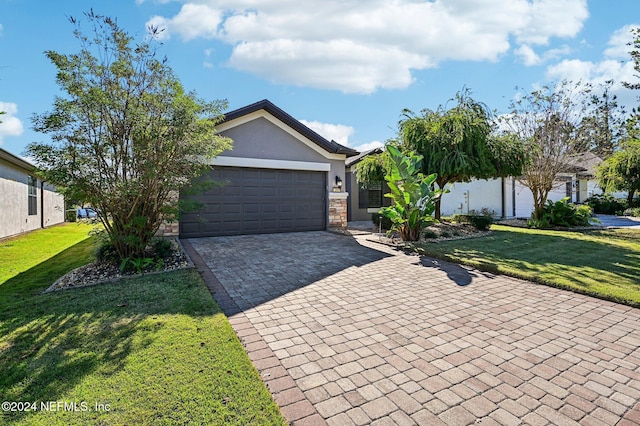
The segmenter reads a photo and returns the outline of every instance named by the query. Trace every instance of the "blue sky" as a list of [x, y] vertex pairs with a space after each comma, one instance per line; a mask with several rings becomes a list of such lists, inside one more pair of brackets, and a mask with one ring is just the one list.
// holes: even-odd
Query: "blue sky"
[[0, 110], [5, 110], [0, 127], [0, 146], [20, 156], [29, 142], [45, 140], [46, 136], [31, 131], [30, 116], [49, 110], [58, 91], [55, 81], [55, 69], [43, 54], [47, 49], [70, 54], [79, 50], [68, 16], [81, 17], [89, 8], [117, 19], [120, 25], [141, 41], [148, 23], [165, 28], [162, 50], [186, 89], [194, 89], [203, 99], [228, 99], [230, 110], [267, 98], [326, 137], [361, 150], [375, 146], [395, 135], [397, 122], [404, 107], [415, 111], [443, 104], [465, 86], [471, 89], [474, 98], [503, 114], [516, 93], [516, 86], [528, 91], [540, 85], [561, 79], [582, 80], [597, 83], [613, 78], [615, 92], [627, 106], [638, 106], [637, 94], [622, 88], [619, 82], [636, 80], [628, 53], [629, 29], [640, 24], [640, 5], [637, 0], [384, 0], [334, 0], [312, 1], [288, 0], [64, 0], [0, 0]]

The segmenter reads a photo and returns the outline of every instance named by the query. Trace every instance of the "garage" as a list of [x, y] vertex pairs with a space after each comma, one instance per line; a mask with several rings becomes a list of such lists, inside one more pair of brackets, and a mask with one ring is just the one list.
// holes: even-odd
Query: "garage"
[[171, 232], [178, 231], [180, 238], [187, 238], [326, 230], [330, 227], [346, 227], [346, 204], [348, 195], [341, 186], [345, 178], [345, 162], [347, 157], [356, 155], [357, 151], [326, 139], [269, 101], [263, 100], [225, 114], [224, 120], [216, 126], [218, 133], [233, 140], [232, 148], [221, 153], [210, 162], [212, 169], [206, 177], [223, 184], [195, 195], [181, 195], [181, 199], [198, 201], [203, 206], [199, 211], [182, 212], [179, 223]]
[[180, 236], [184, 238], [307, 231], [326, 230], [327, 205], [326, 192], [326, 172], [316, 171], [266, 169], [231, 167], [216, 167], [207, 177], [223, 184], [189, 198], [204, 204], [203, 208], [198, 211], [184, 214], [180, 221]]

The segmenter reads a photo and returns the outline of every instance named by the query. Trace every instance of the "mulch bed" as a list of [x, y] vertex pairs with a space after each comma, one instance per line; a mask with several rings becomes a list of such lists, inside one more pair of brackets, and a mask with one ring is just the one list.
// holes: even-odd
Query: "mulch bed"
[[[444, 221], [433, 225], [426, 228], [420, 241], [422, 243], [437, 243], [445, 241], [474, 238], [488, 235], [491, 231], [481, 231], [469, 224], [456, 223]], [[381, 234], [378, 228], [372, 223], [370, 227], [349, 228], [341, 230], [334, 230], [334, 232], [338, 232], [350, 235], [354, 235], [374, 234], [376, 241], [395, 246], [401, 246], [405, 245], [397, 233], [392, 233], [388, 234], [383, 230]]]
[[156, 265], [145, 268], [140, 275], [135, 271], [130, 271], [120, 272], [119, 265], [103, 262], [95, 262], [75, 269], [66, 274], [45, 290], [45, 293], [64, 289], [84, 287], [99, 284], [116, 281], [122, 279], [158, 273], [193, 267], [193, 264], [178, 240], [172, 240], [173, 246], [173, 251], [168, 257], [164, 258], [161, 268]]

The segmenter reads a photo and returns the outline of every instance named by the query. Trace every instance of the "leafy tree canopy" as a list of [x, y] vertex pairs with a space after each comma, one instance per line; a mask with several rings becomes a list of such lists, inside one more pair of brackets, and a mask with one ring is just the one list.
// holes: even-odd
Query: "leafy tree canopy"
[[[525, 152], [516, 137], [494, 137], [495, 124], [490, 110], [483, 104], [471, 98], [468, 88], [456, 94], [455, 104], [451, 109], [441, 105], [437, 110], [424, 109], [420, 116], [408, 110], [404, 110], [404, 117], [400, 122], [401, 146], [406, 150], [413, 150], [423, 156], [422, 172], [426, 174], [437, 173], [436, 183], [442, 190], [447, 183], [466, 182], [474, 178], [484, 179], [519, 175], [526, 160]], [[436, 211], [436, 218], [440, 218], [440, 199]]]
[[177, 192], [210, 167], [206, 165], [214, 156], [231, 146], [231, 140], [216, 135], [215, 125], [221, 120], [226, 101], [208, 102], [198, 98], [194, 92], [186, 92], [164, 58], [158, 58], [155, 40], [158, 30], [152, 27], [146, 40], [136, 44], [114, 19], [91, 12], [83, 14], [91, 29], [88, 35], [82, 31], [80, 20], [69, 18], [75, 29], [74, 34], [80, 45], [79, 53], [64, 54], [51, 50], [45, 53], [57, 69], [56, 81], [64, 95], [55, 97], [51, 111], [32, 117], [33, 129], [50, 136], [50, 141], [29, 144], [28, 154], [34, 158], [42, 176], [50, 182], [65, 189], [67, 196], [84, 201], [96, 208], [110, 240], [121, 258], [142, 257], [146, 245], [164, 220], [176, 219], [177, 212]]
[[626, 141], [621, 150], [617, 151], [600, 165], [597, 171], [597, 176], [600, 186], [606, 190], [611, 192], [618, 191], [628, 191], [628, 206], [632, 205], [634, 194], [640, 192], [640, 139]]

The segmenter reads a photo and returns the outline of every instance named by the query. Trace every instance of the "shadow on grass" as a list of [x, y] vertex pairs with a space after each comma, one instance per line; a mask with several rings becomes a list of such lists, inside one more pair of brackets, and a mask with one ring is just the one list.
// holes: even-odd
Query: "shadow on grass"
[[626, 235], [620, 238], [610, 232], [594, 231], [565, 233], [543, 232], [533, 234], [520, 231], [494, 230], [490, 236], [477, 239], [445, 242], [435, 245], [421, 245], [415, 249], [418, 253], [468, 265], [485, 271], [510, 275], [615, 301], [637, 306], [640, 302], [640, 249], [634, 248], [635, 238]]
[[[93, 244], [90, 238], [72, 246], [54, 257], [0, 284], [0, 392], [0, 401], [55, 401], [83, 380], [85, 376], [98, 372], [105, 376], [120, 371], [133, 346], [138, 350], [149, 345], [162, 324], [140, 325], [144, 320], [157, 314], [186, 313], [192, 316], [211, 315], [219, 312], [217, 306], [205, 298], [198, 298], [192, 287], [199, 284], [199, 279], [186, 279], [185, 274], [197, 274], [193, 271], [180, 271], [69, 291], [41, 294], [57, 278], [72, 269], [91, 261]], [[5, 420], [18, 420], [28, 415], [28, 412], [4, 412]]]
[[436, 268], [446, 273], [448, 278], [459, 286], [464, 287], [472, 284], [474, 278], [477, 278], [481, 276], [489, 278], [493, 278], [494, 274], [487, 272], [492, 269], [489, 267], [484, 270], [479, 270], [456, 263], [434, 259], [430, 257], [420, 256], [420, 260], [419, 265], [430, 268]]

